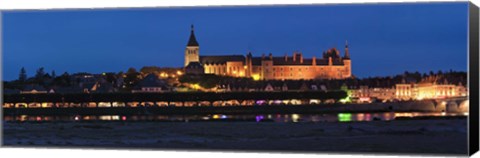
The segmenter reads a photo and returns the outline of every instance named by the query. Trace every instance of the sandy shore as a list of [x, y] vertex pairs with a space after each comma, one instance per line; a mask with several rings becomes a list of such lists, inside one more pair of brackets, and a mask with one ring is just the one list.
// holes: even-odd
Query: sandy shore
[[3, 136], [5, 146], [58, 147], [67, 147], [102, 148], [116, 147], [148, 149], [178, 149], [243, 150], [278, 151], [323, 152], [370, 152], [403, 153], [448, 154], [467, 154], [467, 119], [456, 119], [442, 120], [432, 119], [430, 120], [405, 120], [387, 121], [353, 122], [340, 123], [330, 122], [277, 123], [271, 122], [197, 122], [181, 123], [169, 122], [46, 122], [42, 123], [28, 122], [4, 122], [3, 127], [4, 131]]

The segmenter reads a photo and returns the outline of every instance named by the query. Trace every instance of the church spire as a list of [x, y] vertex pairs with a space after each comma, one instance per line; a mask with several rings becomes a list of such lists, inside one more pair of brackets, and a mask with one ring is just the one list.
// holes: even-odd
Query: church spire
[[346, 39], [345, 48], [345, 52], [344, 59], [350, 59], [350, 57], [348, 47], [348, 42]]
[[191, 32], [189, 40], [187, 46], [199, 46], [199, 45], [195, 37], [194, 32], [194, 26], [192, 23], [191, 28]]

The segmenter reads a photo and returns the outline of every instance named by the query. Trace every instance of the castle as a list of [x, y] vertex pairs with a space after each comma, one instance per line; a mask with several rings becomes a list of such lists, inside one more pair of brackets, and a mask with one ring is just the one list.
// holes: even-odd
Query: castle
[[199, 44], [196, 39], [193, 26], [192, 24], [190, 37], [185, 50], [185, 72], [188, 74], [211, 74], [236, 77], [249, 77], [255, 80], [289, 80], [312, 79], [343, 79], [351, 77], [351, 61], [348, 49], [348, 44], [345, 45], [345, 53], [343, 57], [341, 56], [339, 51], [335, 48], [330, 49], [323, 53], [322, 58], [316, 58], [315, 56], [311, 58], [304, 58], [301, 52], [294, 52], [292, 56], [272, 56], [271, 52], [267, 57], [264, 53], [261, 57], [255, 57], [249, 52], [246, 56], [242, 55], [208, 56], [200, 56], [199, 51]]

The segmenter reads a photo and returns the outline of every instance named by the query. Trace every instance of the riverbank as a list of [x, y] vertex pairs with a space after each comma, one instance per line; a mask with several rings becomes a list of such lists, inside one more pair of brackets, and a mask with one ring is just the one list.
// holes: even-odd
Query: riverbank
[[454, 102], [445, 103], [428, 100], [424, 101], [417, 101], [399, 102], [381, 103], [359, 104], [326, 104], [304, 105], [274, 105], [252, 106], [208, 106], [186, 107], [105, 107], [91, 108], [83, 107], [61, 108], [4, 108], [3, 111], [5, 116], [17, 115], [193, 115], [216, 114], [300, 114], [338, 113], [342, 113], [391, 112], [435, 112], [458, 113], [468, 113], [468, 101]]
[[317, 152], [370, 152], [393, 153], [444, 154], [467, 154], [467, 119], [462, 119], [438, 119], [416, 120], [377, 121], [363, 122], [311, 122], [289, 123], [267, 122], [187, 122], [183, 123], [177, 122], [36, 122], [4, 122], [3, 127], [4, 146], [41, 147], [118, 148], [143, 149], [227, 150], [272, 151]]

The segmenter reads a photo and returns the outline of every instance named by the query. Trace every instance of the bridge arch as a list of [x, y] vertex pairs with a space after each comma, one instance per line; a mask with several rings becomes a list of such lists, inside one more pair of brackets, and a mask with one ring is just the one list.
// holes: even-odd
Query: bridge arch
[[464, 100], [459, 103], [461, 104], [458, 104], [458, 107], [459, 111], [465, 113], [465, 112], [469, 112], [469, 100]]
[[420, 105], [419, 103], [414, 110], [423, 111], [435, 111], [435, 101], [431, 100], [433, 101], [429, 100], [423, 100], [425, 101], [420, 101]]
[[458, 105], [456, 101], [448, 101], [447, 103], [446, 112], [453, 113], [457, 113], [459, 112]]
[[435, 110], [433, 111], [438, 112], [445, 112], [446, 110], [447, 104], [448, 102], [444, 100], [436, 100], [435, 103]]

